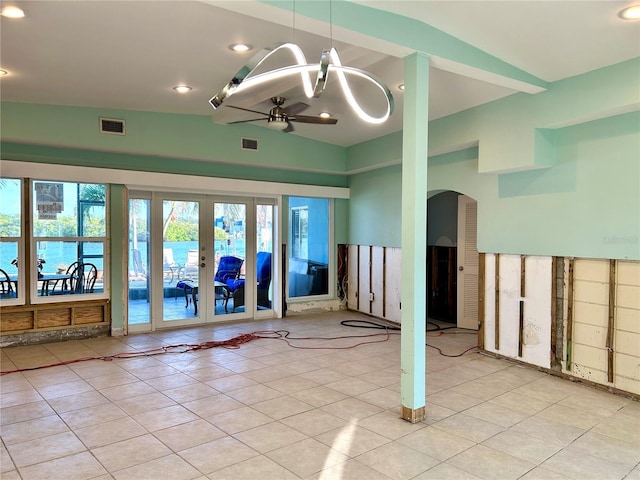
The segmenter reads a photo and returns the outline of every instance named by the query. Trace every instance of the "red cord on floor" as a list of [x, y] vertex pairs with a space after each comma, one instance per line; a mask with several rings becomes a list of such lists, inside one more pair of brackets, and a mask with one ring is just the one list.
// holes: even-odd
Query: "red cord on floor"
[[[198, 344], [182, 344], [170, 345], [142, 351], [130, 352], [124, 352], [106, 356], [87, 357], [34, 367], [24, 368], [0, 372], [0, 376], [14, 373], [67, 365], [92, 360], [112, 361], [116, 359], [123, 359], [172, 353], [184, 353], [218, 347], [233, 349], [240, 348], [240, 346], [254, 340], [261, 339], [269, 339], [282, 340], [292, 348], [305, 349], [344, 350], [371, 343], [378, 343], [388, 341], [390, 335], [399, 334], [388, 331], [384, 334], [355, 335], [332, 337], [291, 337], [289, 331], [283, 330], [265, 330], [236, 336], [230, 339], [219, 341], [209, 341]], [[292, 344], [290, 340], [335, 340], [353, 338], [363, 338], [383, 336], [383, 340], [367, 341], [359, 342], [353, 345], [337, 347], [317, 346], [301, 346]]]

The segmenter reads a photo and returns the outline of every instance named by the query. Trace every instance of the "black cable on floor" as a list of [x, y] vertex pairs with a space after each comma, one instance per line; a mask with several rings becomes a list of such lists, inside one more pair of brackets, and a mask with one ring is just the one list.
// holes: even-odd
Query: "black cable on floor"
[[[357, 320], [345, 320], [340, 322], [340, 324], [349, 327], [376, 329], [389, 330], [401, 330], [401, 328], [396, 326], [390, 326], [367, 320]], [[427, 343], [425, 345], [438, 351], [440, 355], [451, 358], [460, 357], [472, 350], [478, 348], [477, 346], [471, 347], [458, 354], [444, 354], [441, 349]], [[443, 327], [433, 322], [427, 321], [427, 326], [432, 325], [437, 328], [431, 330], [427, 328], [427, 332], [441, 331], [444, 335], [444, 330], [457, 329], [459, 328], [455, 326], [447, 327]], [[470, 330], [463, 332], [452, 332], [449, 334], [454, 334], [458, 333], [463, 334], [477, 334], [477, 332], [469, 329], [458, 329], [461, 330]]]
[[366, 320], [359, 320], [353, 319], [355, 320], [346, 320], [339, 322], [343, 325], [348, 327], [365, 328], [373, 329], [392, 330], [401, 330], [401, 328], [396, 326], [389, 325], [389, 326]]

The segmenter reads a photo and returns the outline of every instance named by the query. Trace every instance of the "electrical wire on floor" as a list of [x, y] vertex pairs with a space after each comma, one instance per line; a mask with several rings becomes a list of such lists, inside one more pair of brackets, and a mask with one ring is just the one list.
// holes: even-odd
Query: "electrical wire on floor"
[[[473, 330], [462, 329], [455, 326], [447, 327], [443, 327], [431, 321], [427, 321], [427, 337], [438, 337], [447, 334], [472, 334], [477, 335], [477, 332]], [[367, 320], [346, 320], [341, 322], [342, 325], [350, 327], [354, 327], [376, 329], [401, 330], [401, 328], [397, 326], [390, 326]], [[454, 358], [463, 356], [466, 353], [478, 348], [477, 346], [471, 347], [458, 354], [446, 354], [438, 347], [426, 343], [425, 345], [438, 351], [440, 355], [447, 357]], [[446, 332], [444, 330], [454, 330], [452, 329], [464, 331]], [[440, 332], [436, 335], [429, 335], [429, 332]], [[429, 329], [429, 325], [430, 325], [436, 328]]]
[[[380, 333], [360, 335], [346, 335], [331, 337], [314, 337], [294, 336], [287, 330], [266, 330], [243, 334], [226, 340], [216, 341], [209, 341], [197, 344], [174, 344], [136, 352], [125, 352], [103, 356], [86, 357], [34, 367], [28, 367], [0, 372], [0, 376], [15, 373], [36, 370], [58, 366], [63, 366], [86, 361], [95, 360], [109, 361], [142, 357], [147, 357], [164, 354], [178, 354], [220, 347], [230, 349], [237, 349], [242, 345], [257, 339], [270, 339], [283, 341], [292, 348], [311, 350], [343, 350], [355, 348], [362, 345], [385, 342], [389, 340], [391, 335], [400, 335], [400, 327], [393, 325], [387, 325], [365, 320], [344, 320], [339, 324], [350, 327], [385, 330], [385, 333]], [[346, 339], [366, 339], [349, 345], [341, 346], [303, 345], [292, 343], [317, 340], [325, 341], [342, 340]], [[438, 335], [426, 335], [430, 336], [440, 336], [446, 333], [450, 334], [463, 333], [477, 333], [472, 331], [468, 332], [444, 332], [443, 330], [453, 329], [457, 327], [442, 327], [432, 322], [427, 322], [428, 324], [437, 327], [426, 332], [439, 332]], [[472, 347], [459, 354], [452, 355], [443, 353], [440, 348], [427, 344], [426, 346], [435, 349], [442, 355], [448, 357], [458, 357], [478, 347]]]
[[[0, 372], [0, 376], [15, 373], [36, 370], [58, 366], [62, 366], [92, 360], [112, 361], [118, 359], [127, 359], [139, 357], [147, 357], [164, 354], [178, 354], [220, 347], [230, 349], [237, 349], [242, 345], [257, 339], [270, 339], [283, 341], [292, 348], [312, 350], [343, 350], [350, 349], [367, 344], [379, 343], [388, 341], [391, 335], [400, 335], [397, 333], [388, 331], [384, 333], [360, 335], [347, 335], [332, 337], [295, 337], [287, 330], [264, 330], [236, 336], [230, 339], [219, 341], [209, 341], [197, 344], [174, 344], [136, 352], [125, 352], [104, 356], [85, 357], [34, 367], [29, 367]], [[343, 346], [297, 345], [293, 341], [301, 341], [320, 340], [325, 341], [351, 339], [366, 339], [370, 340], [356, 342], [358, 343]]]

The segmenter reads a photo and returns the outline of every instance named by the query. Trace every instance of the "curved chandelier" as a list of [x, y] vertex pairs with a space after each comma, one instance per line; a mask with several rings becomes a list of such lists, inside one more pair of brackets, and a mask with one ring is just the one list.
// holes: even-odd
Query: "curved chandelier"
[[[389, 89], [382, 81], [372, 74], [357, 68], [343, 66], [335, 48], [323, 51], [320, 62], [316, 64], [308, 64], [303, 52], [298, 45], [291, 43], [277, 43], [271, 47], [264, 48], [253, 57], [237, 72], [229, 83], [223, 87], [221, 91], [208, 101], [214, 109], [220, 107], [227, 98], [234, 94], [270, 81], [296, 74], [300, 75], [305, 94], [309, 98], [317, 98], [321, 95], [325, 88], [329, 72], [335, 72], [348, 104], [361, 119], [369, 123], [376, 124], [384, 123], [389, 117], [393, 111], [394, 103], [393, 97]], [[380, 90], [386, 101], [386, 111], [383, 115], [378, 117], [368, 114], [360, 105], [354, 96], [346, 76], [353, 75], [366, 80]], [[268, 58], [281, 49], [288, 50], [293, 54], [296, 64], [262, 73], [254, 74], [255, 70]], [[315, 84], [312, 84], [311, 72], [316, 72]]]

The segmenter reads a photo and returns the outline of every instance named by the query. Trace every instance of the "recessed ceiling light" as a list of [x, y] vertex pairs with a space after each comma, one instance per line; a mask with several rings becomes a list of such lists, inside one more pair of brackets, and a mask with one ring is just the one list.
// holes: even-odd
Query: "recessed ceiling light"
[[185, 85], [176, 85], [178, 86], [174, 86], [173, 89], [174, 90], [180, 93], [186, 93], [192, 90], [192, 87]]
[[2, 9], [1, 14], [1, 15], [6, 17], [9, 18], [22, 18], [26, 15], [25, 14], [23, 10], [17, 7], [13, 6], [7, 6]]
[[330, 118], [331, 116], [332, 115], [328, 112], [322, 112], [318, 115], [322, 118]]
[[399, 90], [403, 91], [405, 90], [405, 86], [402, 82], [402, 84], [399, 84], [398, 87]]
[[625, 20], [640, 20], [640, 5], [632, 5], [620, 11], [618, 14], [619, 17]]
[[0, 68], [0, 76], [3, 76], [8, 74], [9, 73], [5, 70], [1, 70]]
[[237, 44], [233, 44], [229, 46], [229, 49], [235, 52], [241, 53], [249, 51], [252, 47], [250, 45], [238, 43]]

